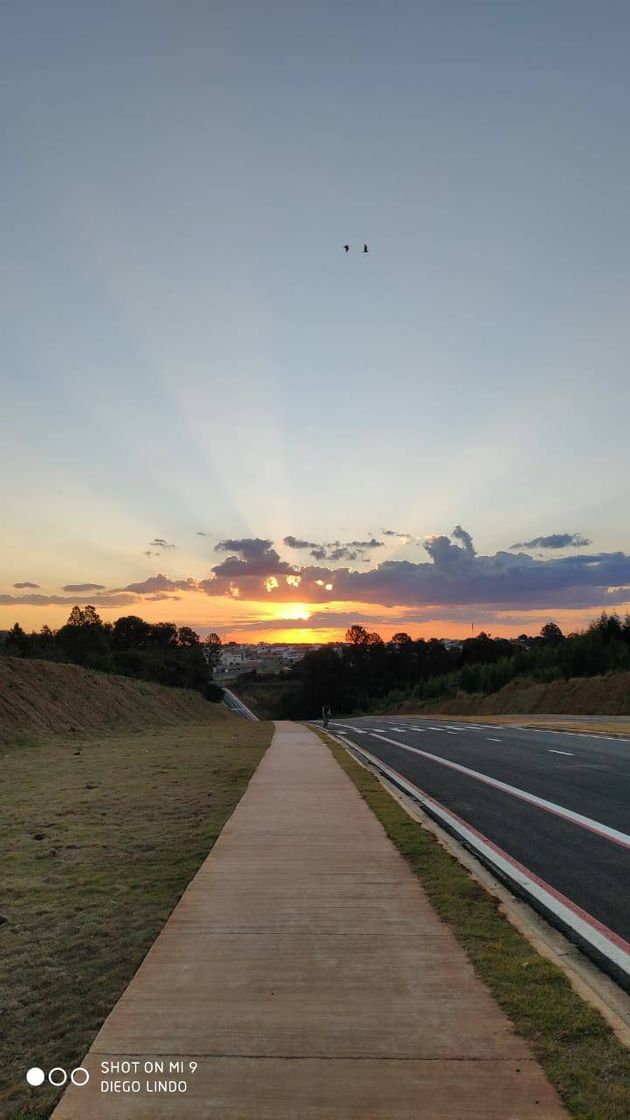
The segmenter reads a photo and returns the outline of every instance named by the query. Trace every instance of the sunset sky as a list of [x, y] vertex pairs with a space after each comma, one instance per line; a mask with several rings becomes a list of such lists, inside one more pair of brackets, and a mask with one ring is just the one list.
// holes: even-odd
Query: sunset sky
[[9, 2], [0, 15], [2, 153], [0, 557], [0, 628], [61, 626], [74, 603], [93, 603], [106, 621], [130, 612], [244, 640], [326, 641], [358, 622], [387, 636], [402, 629], [420, 637], [537, 632], [550, 618], [572, 631], [605, 608], [630, 611], [630, 416], [629, 5], [620, 2], [465, 0], [270, 0]]

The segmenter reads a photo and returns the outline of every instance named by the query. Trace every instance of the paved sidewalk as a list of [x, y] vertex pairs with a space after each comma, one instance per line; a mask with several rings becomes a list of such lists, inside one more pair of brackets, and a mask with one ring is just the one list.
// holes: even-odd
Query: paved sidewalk
[[[412, 873], [350, 781], [315, 734], [293, 723], [279, 723], [273, 741], [229, 822], [94, 1043], [84, 1063], [92, 1078], [85, 1088], [69, 1088], [53, 1115], [54, 1120], [337, 1120], [559, 1120], [567, 1116], [535, 1060], [474, 972], [448, 928], [440, 922]], [[102, 1061], [138, 1061], [138, 1073], [101, 1074]], [[101, 1081], [139, 1081], [140, 1092], [101, 1092]], [[166, 1080], [187, 1082], [186, 1092], [148, 1093], [148, 1086]], [[168, 1072], [168, 1061], [198, 1062], [195, 1073]], [[145, 1073], [144, 1062], [164, 1061], [165, 1073]]]

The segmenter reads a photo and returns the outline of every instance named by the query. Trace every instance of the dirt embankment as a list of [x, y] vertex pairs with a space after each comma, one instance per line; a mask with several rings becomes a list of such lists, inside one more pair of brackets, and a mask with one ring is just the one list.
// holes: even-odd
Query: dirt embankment
[[423, 703], [409, 701], [398, 706], [395, 710], [401, 713], [440, 713], [458, 715], [554, 713], [576, 715], [630, 715], [630, 672], [554, 681], [546, 684], [523, 678], [515, 679], [496, 692], [489, 695], [461, 693], [450, 699], [445, 698]]
[[233, 718], [221, 704], [212, 704], [194, 691], [170, 688], [118, 676], [112, 676], [84, 669], [74, 665], [27, 659], [0, 657], [0, 742], [7, 742], [18, 734], [35, 735], [76, 731], [118, 730], [123, 729], [132, 731], [186, 722], [204, 722]]

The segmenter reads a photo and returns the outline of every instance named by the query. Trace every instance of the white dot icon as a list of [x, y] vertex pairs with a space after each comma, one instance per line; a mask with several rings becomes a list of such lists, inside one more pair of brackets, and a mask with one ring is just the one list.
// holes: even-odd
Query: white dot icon
[[39, 1086], [45, 1081], [45, 1073], [40, 1067], [31, 1067], [26, 1074], [26, 1079], [29, 1085], [34, 1086]]

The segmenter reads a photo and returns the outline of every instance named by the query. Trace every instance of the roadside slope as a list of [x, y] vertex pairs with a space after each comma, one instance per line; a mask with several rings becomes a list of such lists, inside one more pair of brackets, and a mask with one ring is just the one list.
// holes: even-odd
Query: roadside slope
[[222, 705], [209, 703], [196, 691], [165, 687], [150, 683], [93, 671], [69, 664], [1, 656], [0, 661], [0, 742], [7, 742], [17, 734], [38, 735], [121, 729], [133, 731], [188, 722], [204, 722], [231, 718]]
[[492, 694], [458, 692], [455, 697], [440, 697], [431, 701], [404, 701], [385, 710], [397, 713], [468, 715], [518, 714], [617, 715], [630, 715], [630, 673], [615, 673], [605, 675], [558, 680], [546, 683], [518, 677]]

